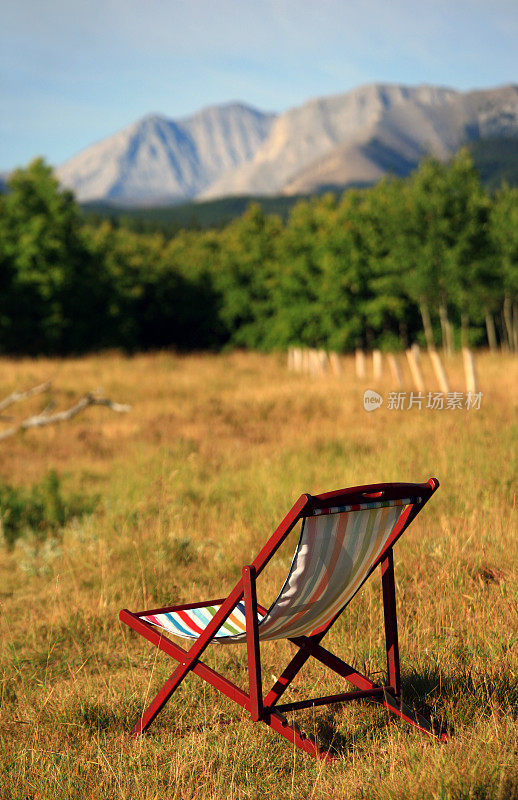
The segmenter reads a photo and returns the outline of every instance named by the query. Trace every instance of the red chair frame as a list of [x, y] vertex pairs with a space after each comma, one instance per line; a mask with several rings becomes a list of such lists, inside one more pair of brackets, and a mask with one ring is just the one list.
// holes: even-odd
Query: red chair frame
[[[292, 744], [318, 759], [333, 760], [337, 757], [286, 720], [285, 712], [366, 698], [381, 704], [391, 712], [426, 734], [444, 741], [447, 736], [438, 732], [432, 723], [406, 706], [401, 699], [400, 672], [393, 556], [392, 547], [439, 486], [438, 479], [431, 478], [425, 484], [387, 483], [361, 486], [317, 495], [302, 494], [251, 564], [243, 567], [241, 578], [226, 598], [182, 605], [176, 605], [134, 613], [124, 608], [119, 615], [121, 620], [161, 650], [180, 663], [146, 709], [132, 730], [133, 737], [144, 733], [189, 672], [193, 672], [249, 712], [253, 721], [261, 721], [289, 740]], [[257, 601], [256, 580], [298, 521], [316, 509], [334, 505], [366, 503], [369, 499], [398, 500], [415, 496], [423, 498], [419, 504], [409, 505], [401, 515], [382, 552], [369, 571], [362, 584], [368, 579], [377, 566], [381, 566], [388, 681], [384, 686], [376, 684], [322, 646], [320, 642], [343, 611], [339, 611], [330, 621], [308, 635], [289, 639], [299, 649], [268, 693], [263, 698], [257, 611], [267, 612]], [[244, 598], [249, 679], [248, 693], [202, 662], [200, 658], [237, 603]], [[282, 704], [279, 700], [304, 664], [311, 656], [356, 687], [353, 691]], [[150, 614], [162, 613], [219, 604], [220, 608], [203, 632], [187, 652], [141, 617]]]

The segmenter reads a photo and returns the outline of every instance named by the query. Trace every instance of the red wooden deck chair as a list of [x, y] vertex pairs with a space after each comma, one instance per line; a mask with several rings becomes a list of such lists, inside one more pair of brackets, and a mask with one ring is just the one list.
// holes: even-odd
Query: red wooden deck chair
[[[334, 759], [334, 755], [287, 721], [285, 712], [363, 698], [371, 699], [423, 732], [442, 739], [431, 722], [410, 710], [401, 700], [393, 556], [394, 544], [440, 485], [434, 478], [423, 484], [399, 483], [368, 485], [312, 496], [303, 493], [252, 563], [242, 568], [242, 576], [227, 598], [166, 607], [133, 613], [125, 609], [120, 612], [120, 619], [180, 663], [133, 728], [133, 736], [144, 732], [189, 672], [193, 672], [251, 713], [252, 720], [265, 723], [302, 750], [317, 758]], [[323, 647], [321, 641], [356, 593], [379, 564], [381, 569], [389, 684], [383, 686], [376, 684]], [[354, 691], [280, 704], [281, 697], [303, 665], [311, 656], [354, 686]], [[276, 599], [267, 610], [256, 599], [256, 579], [299, 520], [302, 524], [300, 536], [288, 575]], [[248, 693], [199, 660], [205, 650], [213, 641], [222, 644], [247, 643], [249, 682]], [[260, 660], [260, 641], [288, 638], [297, 648], [296, 653], [268, 693], [263, 697]], [[195, 641], [187, 651], [171, 640], [164, 632]]]

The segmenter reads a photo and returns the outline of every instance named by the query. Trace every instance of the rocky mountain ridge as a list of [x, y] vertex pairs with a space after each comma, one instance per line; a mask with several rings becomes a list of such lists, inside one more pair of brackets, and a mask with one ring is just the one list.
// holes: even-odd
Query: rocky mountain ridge
[[61, 183], [73, 189], [80, 201], [101, 200], [122, 204], [143, 205], [242, 195], [308, 194], [329, 187], [373, 183], [388, 172], [398, 175], [408, 174], [426, 153], [444, 160], [452, 156], [461, 145], [484, 137], [518, 136], [518, 85], [465, 92], [443, 87], [371, 84], [343, 94], [313, 99], [280, 115], [268, 114], [241, 103], [210, 107], [177, 122], [154, 114], [87, 148], [57, 169]]

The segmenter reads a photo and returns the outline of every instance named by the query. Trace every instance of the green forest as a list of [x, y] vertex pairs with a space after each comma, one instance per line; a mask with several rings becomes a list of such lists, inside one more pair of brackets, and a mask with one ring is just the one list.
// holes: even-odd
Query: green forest
[[468, 151], [462, 149], [448, 165], [428, 158], [406, 179], [387, 178], [374, 186], [299, 201], [283, 216], [265, 213], [259, 204], [251, 204], [241, 216], [214, 230], [179, 230], [171, 237], [159, 231], [139, 232], [114, 221], [85, 217], [70, 192], [61, 190], [50, 167], [41, 158], [11, 174], [6, 192], [0, 196], [0, 351], [6, 354], [73, 354], [115, 347], [130, 351], [172, 347], [181, 350], [239, 347], [272, 350], [302, 345], [344, 352], [359, 347], [399, 350], [414, 341], [449, 347], [465, 344], [518, 349], [518, 189], [503, 185], [495, 191], [485, 187]]

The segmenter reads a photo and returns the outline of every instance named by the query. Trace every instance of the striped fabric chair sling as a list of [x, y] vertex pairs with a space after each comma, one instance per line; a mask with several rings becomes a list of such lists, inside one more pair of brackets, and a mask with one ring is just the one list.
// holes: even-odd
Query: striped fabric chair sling
[[[263, 722], [313, 757], [331, 760], [336, 756], [288, 722], [284, 714], [289, 711], [369, 697], [423, 732], [440, 739], [445, 739], [428, 720], [410, 710], [401, 700], [393, 557], [393, 545], [438, 487], [438, 481], [433, 478], [422, 484], [396, 483], [361, 486], [314, 496], [303, 493], [250, 566], [243, 567], [241, 578], [227, 597], [209, 601], [170, 606], [134, 613], [125, 609], [120, 612], [120, 619], [178, 662], [178, 666], [135, 725], [131, 734], [138, 735], [144, 732], [188, 673], [193, 672], [250, 712], [253, 720]], [[377, 685], [323, 647], [321, 640], [377, 565], [381, 565], [388, 673], [388, 685]], [[311, 656], [354, 686], [354, 691], [283, 704], [278, 702], [297, 673]], [[288, 575], [276, 599], [267, 610], [259, 604], [256, 597], [256, 579], [299, 520], [303, 526]], [[248, 693], [200, 661], [204, 650], [212, 641], [223, 645], [246, 643], [249, 675]], [[288, 638], [297, 648], [297, 652], [268, 693], [263, 697], [259, 642]], [[187, 651], [167, 637], [167, 633], [193, 642]]]

